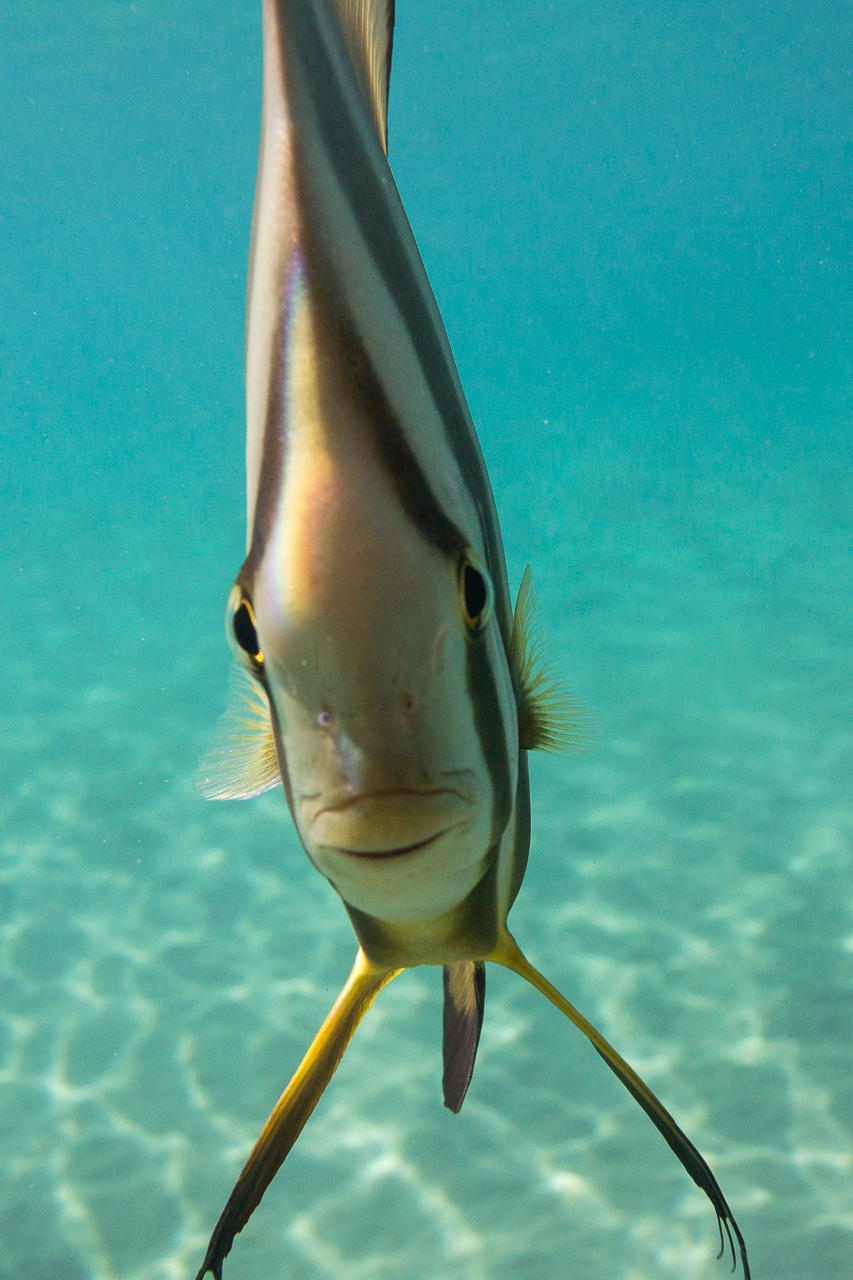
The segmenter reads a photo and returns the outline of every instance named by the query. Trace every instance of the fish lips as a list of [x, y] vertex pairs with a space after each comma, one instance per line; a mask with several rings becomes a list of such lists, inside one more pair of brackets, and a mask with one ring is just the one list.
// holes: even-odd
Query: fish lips
[[385, 920], [409, 921], [432, 918], [464, 899], [482, 875], [491, 832], [489, 806], [457, 791], [443, 789], [424, 792], [413, 791], [357, 796], [339, 804], [319, 807], [316, 800], [303, 836], [311, 860], [348, 904]]
[[361, 857], [385, 857], [400, 856], [424, 847], [471, 818], [474, 801], [456, 789], [442, 788], [426, 791], [399, 791], [358, 795], [328, 804], [303, 804], [306, 809], [304, 829], [313, 846]]

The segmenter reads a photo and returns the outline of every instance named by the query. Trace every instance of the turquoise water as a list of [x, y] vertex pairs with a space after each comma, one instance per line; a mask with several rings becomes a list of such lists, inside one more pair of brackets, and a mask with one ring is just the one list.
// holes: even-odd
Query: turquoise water
[[[496, 490], [513, 584], [531, 560], [551, 646], [584, 699], [601, 709], [609, 733], [590, 756], [532, 759], [534, 830], [530, 869], [511, 924], [531, 958], [638, 1068], [710, 1161], [747, 1238], [755, 1278], [842, 1280], [853, 1269], [853, 601], [851, 597], [850, 8], [826, 3], [613, 6], [400, 0], [391, 108], [391, 159], [457, 354]], [[251, 1142], [349, 971], [355, 943], [342, 906], [299, 849], [280, 794], [241, 804], [203, 803], [191, 778], [223, 703], [229, 662], [221, 618], [243, 545], [242, 303], [258, 129], [260, 30], [256, 3], [11, 3], [2, 14], [2, 229], [3, 655], [0, 702], [0, 1277], [4, 1280], [188, 1280]], [[441, 1108], [439, 973], [418, 969], [383, 991], [303, 1136], [225, 1266], [228, 1280], [648, 1280], [724, 1278], [712, 1212], [643, 1115], [580, 1036], [515, 976], [491, 969], [482, 1046], [470, 1094], [458, 1118]]]

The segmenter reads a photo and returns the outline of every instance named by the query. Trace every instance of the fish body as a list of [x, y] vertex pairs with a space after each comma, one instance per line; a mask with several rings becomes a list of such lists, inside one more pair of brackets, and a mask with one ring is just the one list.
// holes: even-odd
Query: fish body
[[245, 676], [218, 743], [203, 765], [202, 791], [212, 798], [245, 798], [281, 782], [306, 855], [340, 894], [360, 945], [350, 979], [272, 1114], [230, 1195], [198, 1275], [221, 1276], [223, 1260], [313, 1110], [358, 1023], [381, 988], [406, 966], [444, 966], [444, 1096], [450, 1109], [459, 1110], [471, 1078], [483, 1014], [487, 960], [521, 972], [579, 1026], [646, 1111], [711, 1200], [726, 1231], [741, 1237], [710, 1170], [655, 1097], [599, 1034], [527, 963], [507, 928], [507, 915], [523, 879], [531, 837], [527, 749], [566, 749], [583, 742], [589, 721], [540, 655], [528, 570], [512, 610], [499, 525], [487, 471], [441, 319], [386, 158], [388, 81], [393, 33], [393, 0], [263, 0], [264, 72], [262, 131], [251, 248], [247, 310], [247, 553], [228, 602], [228, 633]]
[[[365, 61], [358, 16], [388, 20], [387, 6], [302, 2], [264, 5], [264, 108], [249, 287], [247, 342], [248, 548], [232, 599], [232, 613], [250, 614], [259, 650], [237, 649], [268, 698], [281, 776], [297, 829], [311, 860], [343, 896], [365, 954], [378, 963], [397, 965], [476, 958], [494, 941], [494, 921], [506, 917], [519, 860], [526, 858], [529, 797], [518, 745], [517, 701], [508, 659], [512, 619], [504, 556], [491, 488], [444, 329], [386, 159], [383, 141], [390, 33], [380, 42], [373, 73]], [[362, 58], [354, 61], [347, 34]]]

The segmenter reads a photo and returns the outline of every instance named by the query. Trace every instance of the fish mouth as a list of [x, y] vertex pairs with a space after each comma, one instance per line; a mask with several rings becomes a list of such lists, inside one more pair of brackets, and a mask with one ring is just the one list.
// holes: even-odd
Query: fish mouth
[[335, 853], [360, 859], [377, 860], [393, 859], [406, 856], [423, 850], [434, 844], [454, 828], [451, 826], [444, 829], [427, 838], [406, 846], [384, 850], [358, 850], [329, 845], [325, 847]]
[[435, 844], [453, 830], [471, 821], [476, 807], [472, 798], [455, 789], [439, 788], [426, 791], [396, 791], [365, 793], [341, 799], [328, 800], [303, 808], [304, 830], [314, 848], [354, 858], [381, 859], [401, 858], [421, 852]]

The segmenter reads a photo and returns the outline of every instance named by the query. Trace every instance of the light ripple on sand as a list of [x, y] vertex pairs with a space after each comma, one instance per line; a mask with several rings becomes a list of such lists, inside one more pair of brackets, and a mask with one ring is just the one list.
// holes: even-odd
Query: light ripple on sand
[[[582, 693], [593, 692], [612, 718], [610, 736], [593, 756], [534, 763], [534, 845], [529, 876], [513, 916], [514, 928], [537, 962], [643, 1071], [709, 1157], [749, 1238], [756, 1274], [841, 1276], [853, 1219], [849, 1011], [853, 999], [850, 762], [843, 616], [827, 608], [790, 640], [801, 594], [821, 595], [806, 552], [776, 588], [774, 628], [698, 546], [676, 548], [666, 523], [644, 529], [641, 547], [620, 529], [622, 568], [609, 571], [599, 610], [580, 618], [565, 609], [558, 566], [539, 578], [544, 613]], [[207, 676], [206, 648], [165, 675], [157, 655], [170, 652], [168, 618], [146, 625], [147, 657], [118, 624], [104, 673], [94, 682], [74, 648], [48, 628], [32, 638], [48, 677], [36, 681], [13, 656], [5, 671], [17, 713], [6, 725], [0, 871], [0, 1077], [2, 1104], [0, 1275], [73, 1280], [188, 1280], [240, 1163], [350, 966], [354, 942], [341, 907], [298, 850], [280, 796], [246, 806], [201, 806], [188, 780], [205, 735], [195, 709]], [[544, 1280], [566, 1270], [582, 1278], [718, 1277], [712, 1215], [645, 1120], [577, 1034], [508, 974], [490, 974], [488, 1013], [474, 1087], [458, 1119], [440, 1108], [439, 975], [422, 971], [397, 980], [371, 1012], [330, 1091], [228, 1264], [233, 1275], [421, 1280], [425, 1268], [443, 1280]], [[574, 541], [574, 583], [595, 582], [605, 537]], [[96, 570], [81, 576], [74, 599], [103, 597]], [[850, 570], [838, 546], [834, 581]]]

